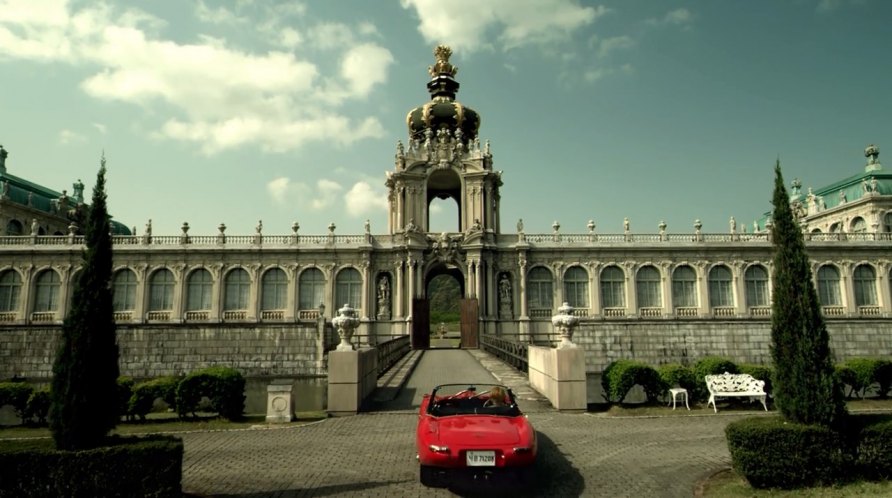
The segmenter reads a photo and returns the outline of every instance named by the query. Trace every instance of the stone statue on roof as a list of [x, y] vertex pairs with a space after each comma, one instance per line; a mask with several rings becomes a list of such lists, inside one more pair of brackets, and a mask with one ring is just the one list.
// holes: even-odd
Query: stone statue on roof
[[5, 174], [6, 168], [6, 159], [8, 156], [8, 152], [4, 149], [2, 145], [0, 145], [0, 172], [4, 172]]
[[83, 203], [84, 199], [83, 197], [84, 185], [79, 178], [73, 185], [73, 194], [74, 198], [77, 203]]

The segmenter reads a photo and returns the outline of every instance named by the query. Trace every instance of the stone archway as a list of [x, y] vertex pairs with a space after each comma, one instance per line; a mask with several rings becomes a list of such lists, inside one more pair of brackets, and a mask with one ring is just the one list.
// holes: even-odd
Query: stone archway
[[[425, 300], [428, 307], [428, 315], [429, 347], [476, 347], [476, 334], [470, 338], [465, 324], [468, 320], [461, 311], [467, 308], [465, 297], [466, 289], [465, 275], [456, 265], [440, 263], [430, 268], [426, 274], [424, 282]], [[475, 324], [477, 316], [472, 318]], [[441, 326], [444, 329], [441, 336]]]

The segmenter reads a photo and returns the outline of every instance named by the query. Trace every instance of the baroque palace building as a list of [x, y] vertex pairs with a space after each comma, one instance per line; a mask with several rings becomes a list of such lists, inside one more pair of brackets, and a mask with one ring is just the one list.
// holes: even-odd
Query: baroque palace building
[[[356, 333], [362, 346], [409, 334], [416, 349], [429, 345], [427, 285], [436, 275], [450, 275], [460, 283], [462, 346], [473, 348], [490, 338], [545, 344], [554, 339], [550, 317], [567, 301], [581, 320], [574, 339], [585, 351], [587, 372], [598, 373], [612, 360], [631, 357], [653, 364], [693, 361], [705, 355], [720, 355], [747, 362], [769, 363], [772, 264], [771, 221], [766, 215], [754, 221], [750, 230], [731, 219], [726, 233], [703, 233], [698, 221], [688, 233], [668, 233], [662, 222], [657, 233], [636, 233], [626, 219], [623, 233], [601, 234], [590, 220], [587, 233], [564, 233], [556, 221], [550, 234], [527, 234], [518, 220], [515, 233], [506, 233], [499, 214], [503, 172], [494, 169], [490, 143], [479, 138], [480, 115], [455, 99], [459, 87], [448, 47], [439, 46], [427, 86], [432, 99], [407, 114], [408, 139], [397, 143], [393, 170], [387, 173], [389, 212], [387, 233], [349, 235], [337, 234], [333, 223], [326, 235], [302, 235], [296, 222], [286, 234], [265, 234], [261, 223], [251, 235], [229, 235], [221, 223], [217, 234], [193, 235], [185, 222], [179, 235], [154, 235], [149, 221], [141, 235], [116, 224], [114, 238], [114, 295], [122, 373], [136, 377], [177, 374], [210, 364], [227, 364], [251, 375], [325, 375], [325, 354], [335, 344], [330, 321], [345, 302], [355, 309], [361, 323]], [[892, 175], [881, 168], [878, 147], [870, 145], [862, 171], [829, 186], [803, 193], [799, 181], [793, 181], [790, 199], [805, 234], [816, 285], [837, 358], [885, 354], [892, 348]], [[76, 224], [83, 209], [83, 185], [78, 181], [69, 197], [7, 173], [7, 151], [0, 148], [0, 375], [49, 378], [59, 327], [68, 309], [72, 284], [81, 263], [82, 240]], [[434, 198], [454, 200], [459, 209], [455, 231], [434, 234], [428, 230], [428, 209]]]

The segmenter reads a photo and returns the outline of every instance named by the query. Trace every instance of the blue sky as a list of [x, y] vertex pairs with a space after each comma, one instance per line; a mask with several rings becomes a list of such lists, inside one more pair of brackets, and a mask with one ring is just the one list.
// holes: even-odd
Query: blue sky
[[[262, 218], [265, 234], [285, 234], [297, 220], [303, 233], [323, 233], [332, 221], [340, 234], [361, 233], [364, 219], [370, 219], [373, 233], [386, 233], [385, 171], [392, 170], [396, 140], [406, 140], [405, 113], [427, 101], [427, 70], [437, 43], [451, 44], [461, 86], [457, 99], [482, 114], [481, 138], [491, 140], [495, 169], [503, 170], [502, 223], [510, 232], [521, 217], [528, 233], [548, 232], [556, 219], [564, 232], [584, 232], [590, 218], [602, 233], [619, 233], [627, 216], [635, 233], [654, 233], [663, 219], [671, 232], [691, 232], [694, 219], [701, 219], [704, 232], [726, 232], [729, 216], [746, 225], [770, 208], [774, 161], [780, 157], [786, 178], [817, 188], [864, 170], [864, 146], [892, 147], [891, 3], [882, 0], [618, 1], [537, 0], [215, 1], [160, 0], [119, 2], [46, 0], [0, 0], [0, 142], [9, 152], [8, 171], [59, 191], [81, 178], [91, 188], [103, 150], [108, 160], [109, 205], [115, 219], [141, 231], [150, 217], [156, 234], [175, 234], [186, 220], [195, 234], [213, 234], [222, 221], [230, 234], [248, 234]], [[435, 205], [434, 230], [453, 230], [454, 204]]]

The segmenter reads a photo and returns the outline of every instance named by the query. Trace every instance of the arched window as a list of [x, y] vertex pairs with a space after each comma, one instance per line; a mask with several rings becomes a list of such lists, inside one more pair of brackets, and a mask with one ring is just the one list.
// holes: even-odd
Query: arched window
[[58, 274], [52, 270], [45, 270], [38, 275], [35, 281], [35, 285], [36, 289], [35, 296], [34, 312], [50, 312], [57, 311], [60, 288], [60, 279]]
[[10, 269], [3, 272], [0, 276], [0, 312], [14, 312], [18, 310], [20, 293], [22, 284], [21, 277], [17, 271]]
[[6, 229], [6, 235], [13, 236], [18, 236], [22, 235], [23, 227], [22, 223], [17, 220], [13, 219], [8, 222]]
[[672, 280], [672, 293], [673, 307], [697, 307], [696, 274], [691, 266], [684, 265], [678, 267], [673, 271]]
[[617, 266], [612, 265], [605, 268], [601, 273], [600, 277], [601, 299], [603, 308], [621, 308], [625, 307], [625, 276], [623, 270]]
[[863, 233], [867, 232], [867, 225], [865, 220], [861, 217], [856, 217], [851, 223], [850, 233]]
[[658, 308], [662, 307], [661, 289], [661, 279], [659, 271], [653, 266], [648, 265], [639, 269], [636, 276], [636, 291], [637, 301], [639, 308]]
[[746, 303], [747, 307], [760, 307], [769, 305], [768, 290], [768, 274], [765, 268], [760, 265], [752, 265], [746, 269], [744, 276], [746, 291]]
[[841, 223], [837, 222], [832, 224], [831, 223], [829, 230], [830, 233], [837, 233], [841, 232], [841, 227], [842, 227]]
[[573, 266], [568, 268], [564, 275], [564, 300], [571, 306], [575, 308], [590, 308], [588, 296], [588, 273], [582, 266]]
[[287, 288], [287, 277], [284, 271], [280, 268], [272, 268], [264, 273], [262, 281], [262, 289], [261, 310], [280, 310], [286, 308]]
[[892, 232], [892, 212], [889, 212], [884, 215], [884, 223], [883, 221], [884, 227], [884, 231], [888, 233]]
[[824, 306], [837, 306], [841, 305], [841, 301], [839, 283], [839, 272], [833, 265], [824, 265], [819, 269], [817, 274], [819, 301]]
[[251, 282], [247, 271], [242, 268], [235, 268], [226, 274], [225, 282], [224, 311], [247, 310], [249, 306], [249, 299]]
[[530, 270], [527, 278], [528, 282], [528, 305], [531, 315], [536, 315], [533, 310], [546, 310], [550, 313], [553, 309], [553, 280], [552, 273], [546, 267], [540, 266], [536, 266]]
[[856, 267], [853, 275], [854, 293], [855, 302], [856, 306], [873, 306], [877, 305], [876, 285], [876, 274], [873, 267], [867, 264], [862, 264]]
[[132, 270], [126, 269], [122, 269], [114, 274], [112, 286], [113, 294], [113, 311], [132, 311], [135, 307], [136, 283], [137, 279], [135, 274]]
[[822, 232], [820, 228], [813, 228], [810, 233], [814, 234], [818, 234], [822, 233]]
[[324, 295], [325, 279], [322, 271], [317, 268], [308, 268], [301, 273], [299, 281], [299, 309], [304, 310], [316, 309], [320, 304], [324, 302]]
[[344, 268], [336, 275], [336, 300], [335, 305], [337, 309], [348, 303], [354, 309], [360, 309], [362, 304], [361, 298], [362, 292], [362, 279], [359, 271], [354, 268]]
[[734, 305], [732, 290], [732, 277], [731, 272], [725, 265], [717, 265], [710, 270], [708, 279], [709, 301], [711, 308], [716, 307], [726, 307]]
[[206, 269], [200, 268], [190, 273], [187, 281], [186, 304], [186, 311], [199, 311], [210, 310], [212, 306], [213, 281], [211, 273]]
[[160, 269], [151, 275], [149, 289], [149, 311], [168, 311], [173, 309], [174, 279], [173, 273], [167, 269]]

